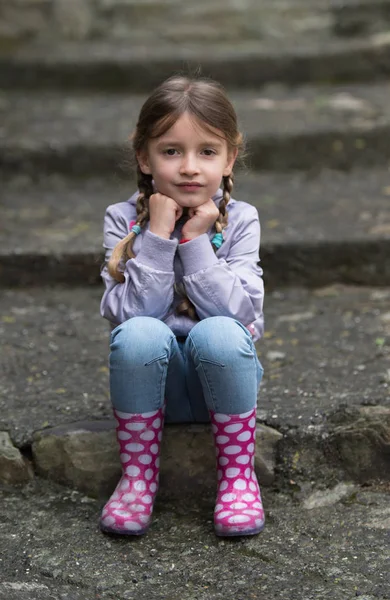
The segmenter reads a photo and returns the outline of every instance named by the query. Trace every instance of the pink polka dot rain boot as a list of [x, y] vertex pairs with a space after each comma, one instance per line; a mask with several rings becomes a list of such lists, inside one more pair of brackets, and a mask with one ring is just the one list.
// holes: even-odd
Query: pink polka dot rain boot
[[120, 448], [120, 457], [123, 473], [121, 478], [113, 494], [103, 509], [100, 526], [104, 532], [128, 535], [140, 535], [146, 532], [151, 522], [154, 500], [158, 488], [160, 452], [164, 414], [163, 408], [156, 411], [140, 414], [129, 414], [114, 410], [114, 415], [117, 421], [117, 438]]
[[211, 412], [212, 428], [216, 445], [218, 487], [214, 518], [215, 531], [218, 536], [229, 536], [252, 535], [259, 533], [264, 527], [265, 522], [264, 513], [258, 481], [254, 469], [254, 460], [256, 421], [256, 408], [248, 412], [237, 415], [228, 415]]

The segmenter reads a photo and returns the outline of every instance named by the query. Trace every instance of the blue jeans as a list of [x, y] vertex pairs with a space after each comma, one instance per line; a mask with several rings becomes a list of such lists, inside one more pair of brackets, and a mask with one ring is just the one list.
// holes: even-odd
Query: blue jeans
[[111, 334], [110, 357], [110, 389], [112, 405], [119, 411], [138, 414], [159, 409], [166, 398], [166, 422], [209, 422], [209, 410], [226, 414], [237, 414], [247, 412], [256, 406], [257, 394], [263, 372], [249, 331], [241, 324], [231, 318], [221, 316], [204, 319], [192, 328], [187, 338], [177, 339], [169, 327], [159, 320], [151, 317], [134, 317], [116, 327]]

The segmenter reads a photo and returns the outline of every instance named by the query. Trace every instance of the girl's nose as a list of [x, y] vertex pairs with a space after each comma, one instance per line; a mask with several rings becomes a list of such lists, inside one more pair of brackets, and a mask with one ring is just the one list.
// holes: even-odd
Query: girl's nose
[[193, 175], [199, 172], [199, 170], [197, 162], [196, 157], [189, 155], [183, 157], [183, 159], [181, 163], [181, 167], [180, 171], [182, 174]]

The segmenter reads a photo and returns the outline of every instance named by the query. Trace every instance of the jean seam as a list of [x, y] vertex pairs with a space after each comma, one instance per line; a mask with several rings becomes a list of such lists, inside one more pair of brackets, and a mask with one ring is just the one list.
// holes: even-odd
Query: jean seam
[[216, 399], [215, 394], [211, 385], [210, 384], [209, 379], [207, 375], [207, 373], [203, 366], [202, 361], [199, 356], [199, 354], [195, 344], [192, 337], [191, 338], [191, 334], [189, 334], [188, 338], [190, 338], [193, 350], [199, 363], [200, 370], [202, 371], [210, 396], [212, 404], [213, 404], [212, 409], [215, 413], [216, 409]]

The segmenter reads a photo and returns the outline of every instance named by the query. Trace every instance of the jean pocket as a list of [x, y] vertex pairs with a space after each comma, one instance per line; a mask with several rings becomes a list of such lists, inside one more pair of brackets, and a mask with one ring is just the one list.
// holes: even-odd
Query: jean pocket
[[145, 366], [149, 366], [159, 361], [165, 361], [165, 364], [168, 364], [168, 357], [166, 354], [162, 354], [164, 355], [161, 355], [152, 359], [145, 363]]

